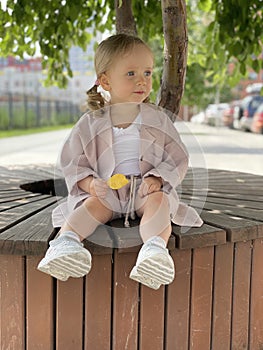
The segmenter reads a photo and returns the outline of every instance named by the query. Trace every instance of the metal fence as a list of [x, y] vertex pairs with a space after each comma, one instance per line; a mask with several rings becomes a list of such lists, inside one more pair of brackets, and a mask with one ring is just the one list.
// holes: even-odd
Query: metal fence
[[7, 93], [0, 93], [0, 129], [3, 130], [23, 128], [24, 129], [34, 127], [38, 127], [52, 125], [60, 125], [74, 123], [79, 117], [81, 113], [79, 106], [68, 100], [63, 100], [42, 98], [41, 96], [35, 96], [24, 94]]

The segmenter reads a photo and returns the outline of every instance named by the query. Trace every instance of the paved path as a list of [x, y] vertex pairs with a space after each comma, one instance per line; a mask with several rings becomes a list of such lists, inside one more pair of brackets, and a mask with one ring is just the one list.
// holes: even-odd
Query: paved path
[[55, 163], [59, 152], [67, 135], [68, 135], [71, 129], [66, 129], [64, 130], [54, 131], [50, 132], [40, 133], [30, 135], [6, 138], [0, 139], [0, 165], [20, 164], [51, 163]]
[[254, 134], [237, 130], [233, 130], [223, 127], [214, 127], [191, 123], [182, 123], [182, 127], [178, 126], [182, 133], [182, 137], [185, 143], [188, 147], [191, 159], [195, 159], [195, 154], [197, 149], [195, 141], [200, 145], [207, 168], [221, 169], [239, 171], [262, 175], [263, 175], [263, 135]]
[[[258, 135], [225, 128], [218, 128], [191, 123], [177, 123], [176, 125], [181, 134], [190, 154], [190, 162], [191, 166], [241, 171], [246, 172], [263, 175], [263, 135]], [[63, 130], [31, 135], [0, 139], [0, 165], [20, 164], [51, 163], [56, 163], [58, 153], [62, 146], [64, 141], [70, 130]]]

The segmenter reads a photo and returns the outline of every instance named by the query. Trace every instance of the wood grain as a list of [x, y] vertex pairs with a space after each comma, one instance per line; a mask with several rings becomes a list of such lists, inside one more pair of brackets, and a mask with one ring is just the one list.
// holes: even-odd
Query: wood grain
[[41, 350], [52, 349], [54, 342], [54, 328], [53, 311], [54, 307], [53, 294], [53, 281], [51, 277], [36, 270], [36, 267], [40, 259], [37, 257], [27, 257], [26, 264], [26, 291], [26, 320], [27, 350]]
[[25, 276], [24, 263], [24, 258], [20, 256], [0, 255], [0, 300], [1, 304], [0, 325], [0, 349], [24, 349], [25, 345], [25, 297], [24, 280]]

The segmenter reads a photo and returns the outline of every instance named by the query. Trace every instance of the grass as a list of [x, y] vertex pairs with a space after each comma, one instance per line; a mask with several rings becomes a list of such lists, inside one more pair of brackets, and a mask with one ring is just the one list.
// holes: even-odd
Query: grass
[[75, 124], [65, 124], [67, 125], [62, 125], [48, 126], [36, 128], [22, 129], [2, 130], [0, 130], [0, 138], [3, 138], [15, 136], [29, 135], [32, 134], [45, 132], [54, 131], [70, 128]]

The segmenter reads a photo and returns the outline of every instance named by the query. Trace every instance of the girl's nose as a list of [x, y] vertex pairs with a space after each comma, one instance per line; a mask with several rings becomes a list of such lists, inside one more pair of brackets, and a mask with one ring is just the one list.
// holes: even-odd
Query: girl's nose
[[139, 76], [137, 81], [137, 85], [145, 85], [146, 83], [146, 79], [144, 75], [140, 75], [142, 76]]

